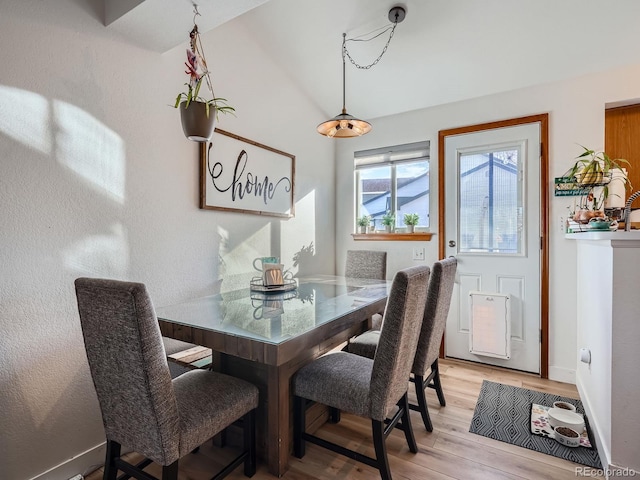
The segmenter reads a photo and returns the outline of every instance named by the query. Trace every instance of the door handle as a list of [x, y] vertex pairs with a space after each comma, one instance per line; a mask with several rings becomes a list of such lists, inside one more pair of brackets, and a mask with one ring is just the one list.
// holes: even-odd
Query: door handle
[[449, 243], [449, 247], [454, 247], [456, 246], [456, 242], [454, 240], [450, 240]]

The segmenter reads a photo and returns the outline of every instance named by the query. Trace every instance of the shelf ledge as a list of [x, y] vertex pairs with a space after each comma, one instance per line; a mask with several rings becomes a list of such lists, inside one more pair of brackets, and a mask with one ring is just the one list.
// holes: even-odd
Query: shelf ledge
[[365, 234], [355, 233], [351, 234], [355, 242], [356, 241], [430, 241], [433, 235], [431, 232], [417, 232], [413, 233], [369, 233]]

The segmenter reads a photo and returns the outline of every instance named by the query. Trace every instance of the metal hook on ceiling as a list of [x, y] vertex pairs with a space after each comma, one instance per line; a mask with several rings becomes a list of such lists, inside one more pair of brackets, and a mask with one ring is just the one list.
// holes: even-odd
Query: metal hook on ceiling
[[196, 23], [196, 17], [201, 15], [198, 10], [198, 5], [194, 2], [192, 2], [194, 15], [193, 20], [194, 26]]

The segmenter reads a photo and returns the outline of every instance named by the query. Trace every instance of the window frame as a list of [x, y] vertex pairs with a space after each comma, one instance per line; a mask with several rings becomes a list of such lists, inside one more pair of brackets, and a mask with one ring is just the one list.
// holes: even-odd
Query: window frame
[[362, 183], [361, 172], [366, 169], [386, 166], [390, 167], [390, 211], [397, 213], [398, 202], [397, 175], [397, 169], [399, 165], [422, 162], [427, 162], [429, 175], [427, 188], [428, 200], [428, 225], [420, 227], [420, 230], [413, 233], [395, 231], [391, 233], [382, 232], [366, 233], [353, 233], [353, 238], [359, 240], [430, 240], [432, 235], [431, 230], [431, 172], [430, 141], [424, 141], [354, 152], [354, 194], [355, 208], [354, 231], [358, 232], [357, 220], [362, 215], [361, 202], [363, 193], [361, 187]]

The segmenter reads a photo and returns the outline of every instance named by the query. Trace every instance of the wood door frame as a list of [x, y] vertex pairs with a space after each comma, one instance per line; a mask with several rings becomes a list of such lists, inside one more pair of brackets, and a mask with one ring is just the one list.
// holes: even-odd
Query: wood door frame
[[[446, 254], [445, 223], [445, 139], [449, 136], [471, 133], [539, 122], [541, 147], [540, 152], [540, 255], [540, 327], [541, 331], [540, 348], [540, 378], [548, 378], [549, 362], [549, 222], [549, 184], [548, 139], [549, 134], [548, 113], [540, 114], [486, 123], [443, 130], [438, 132], [438, 191], [439, 213], [438, 217], [439, 245], [439, 258], [444, 258]], [[444, 337], [440, 349], [440, 356], [444, 358]]]

